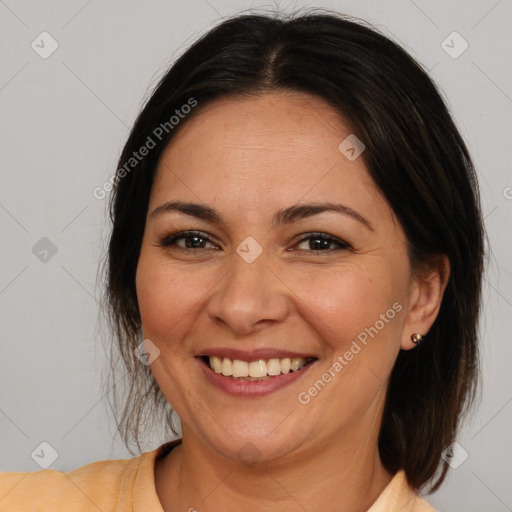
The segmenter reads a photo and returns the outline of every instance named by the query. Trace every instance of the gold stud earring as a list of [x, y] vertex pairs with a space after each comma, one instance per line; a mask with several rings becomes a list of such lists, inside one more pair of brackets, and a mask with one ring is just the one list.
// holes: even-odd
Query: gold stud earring
[[416, 345], [420, 344], [423, 338], [423, 336], [419, 333], [415, 333], [411, 335], [411, 338], [412, 342], [416, 344]]

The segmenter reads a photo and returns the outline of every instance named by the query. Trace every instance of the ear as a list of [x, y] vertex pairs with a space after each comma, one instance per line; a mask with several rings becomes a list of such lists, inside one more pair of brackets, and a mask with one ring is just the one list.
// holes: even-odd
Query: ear
[[448, 257], [443, 254], [434, 256], [416, 272], [412, 279], [409, 297], [407, 316], [402, 333], [401, 345], [401, 349], [405, 350], [409, 350], [417, 346], [411, 339], [411, 335], [415, 333], [419, 333], [423, 336], [427, 334], [438, 315], [446, 286], [448, 282], [450, 274], [450, 265]]

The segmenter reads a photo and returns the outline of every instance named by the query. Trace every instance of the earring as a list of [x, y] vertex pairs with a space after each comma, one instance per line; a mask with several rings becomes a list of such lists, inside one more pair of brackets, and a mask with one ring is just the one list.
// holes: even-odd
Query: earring
[[423, 338], [423, 336], [419, 333], [415, 333], [411, 335], [411, 338], [412, 342], [416, 344], [416, 345], [420, 344]]

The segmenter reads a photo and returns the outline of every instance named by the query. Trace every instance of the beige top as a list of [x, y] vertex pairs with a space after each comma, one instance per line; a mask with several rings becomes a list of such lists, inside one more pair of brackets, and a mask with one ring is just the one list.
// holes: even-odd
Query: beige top
[[[64, 472], [48, 469], [29, 473], [18, 472], [0, 473], [0, 512], [98, 512], [98, 510], [113, 512], [164, 512], [156, 492], [154, 476], [155, 461], [157, 457], [166, 455], [180, 440], [166, 443], [155, 449], [130, 459], [100, 461], [88, 464], [69, 472]], [[408, 485], [403, 471], [398, 471], [368, 512], [436, 512], [433, 508], [413, 491]]]

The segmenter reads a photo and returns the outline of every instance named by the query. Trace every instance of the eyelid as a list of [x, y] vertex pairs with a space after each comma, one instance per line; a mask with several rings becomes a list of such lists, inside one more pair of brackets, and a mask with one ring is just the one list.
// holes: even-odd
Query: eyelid
[[[311, 250], [297, 249], [300, 251], [315, 253], [330, 253], [345, 250], [353, 250], [353, 247], [346, 241], [328, 233], [324, 232], [309, 232], [298, 235], [294, 240], [294, 245], [297, 245], [305, 241], [312, 239], [318, 239], [327, 241], [338, 245], [338, 248], [334, 249], [316, 250]], [[193, 249], [195, 248], [187, 248], [174, 244], [177, 240], [195, 237], [200, 238], [211, 244], [217, 244], [208, 233], [196, 230], [185, 230], [181, 231], [178, 231], [168, 234], [160, 239], [159, 246], [166, 248], [167, 247], [174, 246], [175, 248], [187, 251], [198, 251], [198, 249], [212, 249], [205, 247]]]
[[[311, 232], [307, 233], [300, 234], [296, 244], [302, 243], [307, 240], [316, 238], [338, 244], [340, 246], [337, 250], [353, 250], [353, 247], [346, 241], [328, 233], [324, 232]], [[333, 252], [333, 249], [328, 249], [330, 250], [316, 251], [311, 250], [306, 252], [322, 252], [326, 253]]]
[[[204, 239], [208, 243], [214, 244], [217, 243], [213, 241], [211, 235], [201, 231], [195, 230], [185, 230], [183, 231], [178, 231], [170, 233], [161, 238], [159, 245], [165, 247], [171, 246], [175, 241], [182, 239], [190, 238], [195, 236]], [[179, 249], [190, 250], [194, 251], [195, 249], [186, 248], [175, 245]]]

